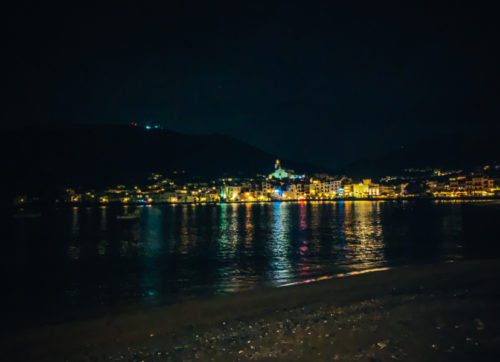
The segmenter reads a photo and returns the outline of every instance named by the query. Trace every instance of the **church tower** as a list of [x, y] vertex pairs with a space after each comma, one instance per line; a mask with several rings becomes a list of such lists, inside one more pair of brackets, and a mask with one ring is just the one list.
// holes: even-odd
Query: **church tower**
[[276, 170], [281, 168], [280, 164], [280, 160], [278, 159], [276, 159], [275, 166], [275, 168]]

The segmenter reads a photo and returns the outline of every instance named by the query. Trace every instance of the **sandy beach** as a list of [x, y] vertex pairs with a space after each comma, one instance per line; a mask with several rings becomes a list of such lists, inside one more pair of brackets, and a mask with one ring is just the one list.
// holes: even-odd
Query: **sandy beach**
[[2, 359], [6, 361], [190, 361], [279, 360], [330, 361], [444, 361], [490, 361], [500, 359], [500, 260], [486, 260], [403, 267], [273, 289], [264, 289], [233, 295], [186, 301], [173, 305], [129, 312], [110, 313], [94, 319], [81, 320], [3, 332], [1, 340]]

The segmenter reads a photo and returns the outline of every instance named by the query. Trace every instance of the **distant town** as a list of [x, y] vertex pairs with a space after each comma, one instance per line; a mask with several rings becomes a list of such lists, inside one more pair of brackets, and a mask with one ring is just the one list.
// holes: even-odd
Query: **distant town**
[[[58, 198], [52, 201], [58, 203], [81, 204], [104, 204], [119, 203], [123, 204], [186, 203], [256, 202], [279, 201], [334, 200], [369, 199], [375, 200], [415, 198], [495, 198], [500, 196], [499, 175], [500, 165], [486, 165], [473, 172], [466, 173], [460, 170], [418, 169], [407, 169], [404, 176], [386, 176], [375, 182], [371, 179], [354, 180], [346, 176], [334, 176], [320, 173], [311, 175], [299, 174], [287, 168], [277, 159], [269, 173], [251, 178], [222, 178], [207, 182], [177, 182], [158, 173], [152, 173], [143, 185], [116, 185], [100, 190], [78, 190], [71, 188], [65, 189]], [[14, 199], [14, 204], [19, 206], [40, 201], [35, 197], [19, 195]]]

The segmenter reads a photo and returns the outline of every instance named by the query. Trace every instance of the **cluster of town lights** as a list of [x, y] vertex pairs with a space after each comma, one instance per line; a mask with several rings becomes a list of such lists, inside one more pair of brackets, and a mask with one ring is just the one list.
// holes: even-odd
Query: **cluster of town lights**
[[[439, 171], [438, 179], [419, 180], [425, 185], [425, 193], [412, 191], [409, 185], [413, 180], [391, 177], [382, 178], [380, 183], [375, 183], [370, 179], [365, 179], [360, 182], [355, 182], [346, 176], [336, 177], [324, 174], [316, 174], [311, 177], [297, 174], [292, 170], [284, 169], [278, 159], [271, 173], [266, 176], [242, 179], [224, 178], [208, 182], [190, 182], [179, 184], [156, 173], [150, 175], [147, 185], [129, 187], [118, 185], [99, 192], [91, 191], [78, 192], [73, 189], [67, 189], [58, 201], [73, 203], [96, 203], [101, 204], [120, 203], [124, 204], [183, 203], [253, 202], [321, 200], [376, 199], [409, 198], [423, 196], [441, 198], [487, 197], [499, 197], [500, 193], [497, 180], [491, 177], [477, 174], [461, 175], [445, 176], [443, 171]], [[25, 195], [20, 195], [14, 203], [21, 204], [29, 203], [30, 199]]]
[[[296, 201], [311, 200], [362, 199], [378, 199], [407, 198], [422, 196], [411, 192], [408, 188], [408, 182], [394, 182], [394, 178], [390, 178], [391, 182], [374, 183], [369, 178], [357, 183], [346, 177], [334, 177], [323, 174], [317, 174], [311, 177], [296, 174], [293, 170], [283, 169], [278, 159], [274, 165], [274, 169], [269, 175], [253, 178], [241, 179], [225, 178], [210, 182], [187, 183], [179, 185], [159, 174], [152, 174], [147, 185], [142, 187], [136, 186], [129, 188], [122, 185], [110, 188], [100, 193], [89, 191], [81, 193], [68, 189], [62, 201], [74, 203], [81, 203], [90, 202], [104, 204], [112, 203], [135, 204], [170, 203], [202, 203], [235, 202]], [[462, 175], [450, 177], [446, 181], [426, 180], [426, 196], [446, 198], [473, 197], [490, 197], [498, 195], [499, 190], [494, 179], [485, 176], [475, 175], [467, 177]]]

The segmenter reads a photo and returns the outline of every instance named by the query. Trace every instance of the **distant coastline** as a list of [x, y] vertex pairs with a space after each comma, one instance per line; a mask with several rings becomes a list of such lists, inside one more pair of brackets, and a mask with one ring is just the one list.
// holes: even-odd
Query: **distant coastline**
[[143, 203], [137, 202], [130, 202], [126, 203], [120, 202], [108, 202], [104, 203], [100, 202], [32, 202], [17, 206], [16, 209], [21, 209], [27, 206], [71, 206], [76, 207], [80, 206], [84, 207], [121, 206], [125, 206], [170, 205], [174, 206], [179, 205], [198, 205], [202, 206], [207, 205], [238, 204], [259, 204], [282, 203], [302, 203], [306, 204], [321, 203], [330, 203], [364, 201], [396, 201], [400, 202], [405, 201], [479, 201], [500, 200], [500, 196], [474, 196], [452, 197], [417, 196], [411, 197], [390, 197], [368, 198], [347, 198], [325, 199], [314, 199], [266, 200], [219, 201], [213, 202], [201, 202], [197, 201], [193, 202], [147, 202]]

